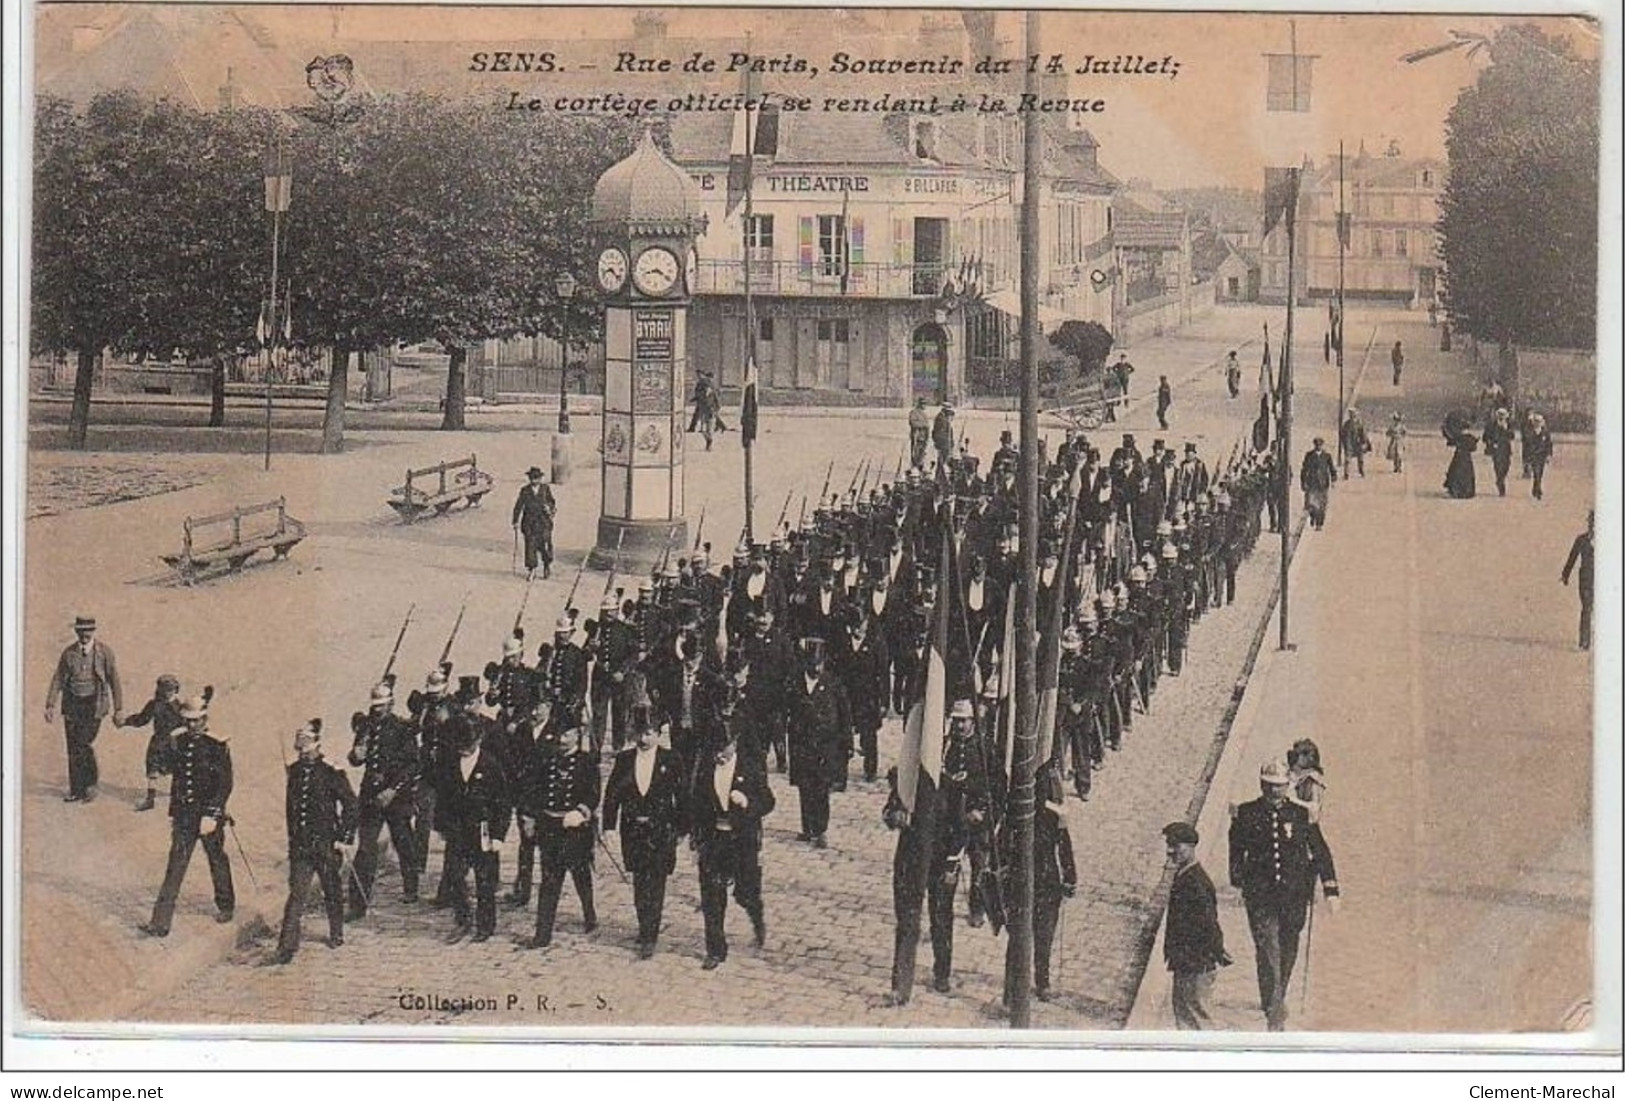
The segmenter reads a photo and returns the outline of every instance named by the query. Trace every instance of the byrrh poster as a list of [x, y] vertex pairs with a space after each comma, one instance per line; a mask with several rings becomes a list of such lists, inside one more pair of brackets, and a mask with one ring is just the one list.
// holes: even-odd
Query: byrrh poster
[[15, 143], [19, 291], [11, 410], [15, 658], [7, 701], [9, 1042], [89, 1038], [408, 1039], [918, 1043], [1161, 1057], [1289, 1050], [1619, 1055], [1617, 522], [1616, 327], [1597, 306], [1617, 278], [1617, 112], [1606, 108], [1617, 29], [1590, 11], [1221, 11], [38, 2], [25, 6]]

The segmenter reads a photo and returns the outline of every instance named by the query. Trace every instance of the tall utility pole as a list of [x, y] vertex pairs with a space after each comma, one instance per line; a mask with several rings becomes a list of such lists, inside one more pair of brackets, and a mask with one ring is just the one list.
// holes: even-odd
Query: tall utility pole
[[[1036, 657], [1039, 488], [1037, 402], [1037, 328], [1042, 129], [1038, 113], [1026, 112], [1023, 123], [1024, 148], [1020, 238], [1021, 255], [1020, 274], [1020, 441], [1018, 487], [1021, 504], [1018, 519], [1020, 574], [1016, 597], [1016, 715], [1009, 808], [1015, 856], [1011, 869], [1011, 890], [1007, 905], [1009, 932], [1005, 985], [1013, 1028], [1030, 1028], [1033, 957], [1034, 794], [1037, 745], [1036, 719], [1038, 710]], [[1026, 12], [1026, 55], [1039, 53], [1038, 11]], [[1036, 101], [1039, 90], [1035, 67], [1029, 65], [1024, 90]]]
[[279, 129], [275, 137], [275, 143], [267, 157], [265, 173], [265, 203], [267, 211], [272, 213], [270, 289], [265, 329], [261, 337], [266, 353], [264, 402], [265, 406], [264, 470], [269, 471], [271, 466], [273, 402], [272, 395], [272, 374], [279, 333], [283, 327], [278, 316], [278, 294], [282, 216], [289, 210], [291, 198], [291, 172], [288, 165], [282, 134]]
[[1344, 342], [1346, 334], [1344, 259], [1349, 232], [1344, 202], [1345, 190], [1344, 143], [1340, 139], [1338, 159], [1338, 190], [1339, 198], [1336, 233], [1338, 244], [1338, 273], [1336, 325], [1334, 334], [1339, 386], [1338, 411], [1338, 449], [1344, 478], [1347, 479], [1349, 457], [1344, 449], [1343, 428], [1345, 417]]
[[[747, 76], [746, 89], [744, 151], [744, 184], [741, 243], [743, 252], [742, 273], [744, 283], [745, 369], [747, 376], [756, 361], [757, 328], [752, 287], [753, 180], [754, 170], [754, 129], [761, 111], [753, 109], [749, 101], [751, 83]], [[745, 543], [754, 543], [753, 508], [754, 504], [753, 481], [753, 442], [741, 423], [743, 450], [744, 503], [745, 507], [744, 523]], [[747, 55], [750, 50], [750, 40], [747, 36]]]
[[1293, 388], [1293, 336], [1295, 305], [1295, 269], [1297, 208], [1301, 168], [1287, 168], [1288, 184], [1285, 211], [1288, 251], [1287, 309], [1279, 382], [1279, 440], [1282, 477], [1281, 523], [1279, 649], [1290, 650], [1288, 605], [1291, 539], [1290, 504], [1292, 497], [1293, 473], [1291, 437]]

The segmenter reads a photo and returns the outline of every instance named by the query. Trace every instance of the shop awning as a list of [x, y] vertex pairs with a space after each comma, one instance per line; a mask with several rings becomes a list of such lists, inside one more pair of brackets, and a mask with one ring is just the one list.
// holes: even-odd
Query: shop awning
[[[1004, 313], [1019, 320], [1021, 316], [1020, 297], [1018, 291], [1006, 289], [986, 295], [983, 302]], [[1057, 328], [1069, 318], [1065, 313], [1040, 303], [1037, 308], [1037, 319], [1042, 328], [1049, 330]]]

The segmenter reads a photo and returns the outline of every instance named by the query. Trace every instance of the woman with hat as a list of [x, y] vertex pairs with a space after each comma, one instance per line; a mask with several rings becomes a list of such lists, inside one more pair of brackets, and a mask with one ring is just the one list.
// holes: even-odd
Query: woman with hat
[[523, 535], [525, 563], [529, 575], [533, 577], [539, 563], [544, 578], [549, 577], [553, 555], [552, 536], [556, 502], [540, 468], [533, 466], [527, 472], [528, 483], [520, 488], [512, 513], [512, 524], [516, 532]]
[[115, 720], [115, 726], [128, 729], [137, 729], [152, 723], [154, 731], [148, 742], [144, 759], [147, 781], [146, 798], [134, 808], [138, 813], [154, 808], [158, 778], [170, 774], [176, 734], [186, 725], [180, 714], [180, 681], [170, 673], [158, 677], [152, 699], [136, 714], [120, 721]]
[[1392, 415], [1390, 426], [1386, 430], [1387, 443], [1386, 456], [1392, 464], [1392, 472], [1402, 474], [1406, 445], [1406, 438], [1408, 431], [1401, 412], [1396, 410]]
[[231, 870], [224, 843], [224, 833], [230, 821], [225, 808], [233, 787], [232, 761], [226, 738], [208, 729], [208, 707], [213, 688], [205, 688], [204, 693], [188, 700], [179, 711], [186, 727], [176, 738], [171, 785], [170, 810], [172, 837], [165, 877], [149, 921], [140, 930], [153, 937], [166, 937], [170, 931], [177, 900], [194, 848], [201, 841], [209, 866], [218, 923], [230, 922], [234, 918], [235, 899]]

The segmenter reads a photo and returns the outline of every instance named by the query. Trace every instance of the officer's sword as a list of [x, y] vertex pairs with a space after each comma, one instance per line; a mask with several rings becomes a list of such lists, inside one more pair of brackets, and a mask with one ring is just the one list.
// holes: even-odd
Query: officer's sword
[[343, 869], [348, 872], [351, 880], [366, 907], [371, 909], [371, 901], [369, 893], [360, 881], [359, 875], [355, 868], [353, 859], [346, 854], [343, 863]]
[[256, 890], [261, 889], [251, 863], [248, 859], [236, 828], [234, 819], [226, 815], [223, 819], [224, 827], [228, 829], [238, 850], [240, 858]]

